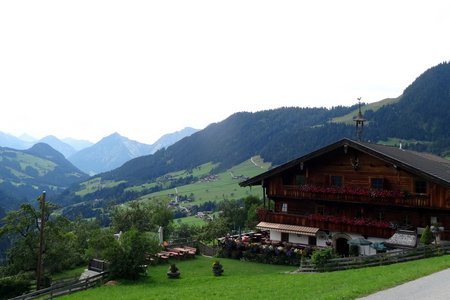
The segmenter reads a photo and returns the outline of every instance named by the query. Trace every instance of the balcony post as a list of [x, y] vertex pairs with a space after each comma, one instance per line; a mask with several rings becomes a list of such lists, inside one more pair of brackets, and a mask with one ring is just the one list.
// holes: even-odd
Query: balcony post
[[264, 185], [264, 179], [262, 179], [262, 185], [261, 183], [263, 195], [263, 206], [265, 210], [266, 208], [266, 187]]

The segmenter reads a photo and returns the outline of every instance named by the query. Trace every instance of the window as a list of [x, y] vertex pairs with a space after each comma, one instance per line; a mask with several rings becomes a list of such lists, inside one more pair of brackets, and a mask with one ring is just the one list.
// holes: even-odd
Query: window
[[316, 236], [308, 236], [308, 245], [316, 246], [317, 244], [317, 240]]
[[296, 184], [299, 186], [305, 185], [306, 184], [306, 180], [305, 175], [296, 175]]
[[325, 215], [325, 207], [321, 205], [318, 205], [316, 208], [316, 213], [320, 215]]
[[281, 241], [284, 242], [289, 242], [289, 233], [281, 232]]
[[282, 173], [282, 181], [283, 185], [292, 185], [292, 179], [293, 179], [291, 175], [289, 174], [284, 173], [283, 175]]
[[282, 207], [281, 211], [283, 212], [287, 212], [288, 211], [288, 207], [287, 203], [282, 203]]
[[424, 194], [428, 193], [427, 192], [427, 185], [426, 181], [418, 180], [416, 180], [415, 183], [415, 193]]
[[342, 187], [342, 176], [339, 176], [333, 175], [331, 176], [330, 177], [330, 185], [334, 187]]
[[383, 178], [371, 178], [371, 188], [374, 189], [383, 189], [384, 185], [384, 181]]

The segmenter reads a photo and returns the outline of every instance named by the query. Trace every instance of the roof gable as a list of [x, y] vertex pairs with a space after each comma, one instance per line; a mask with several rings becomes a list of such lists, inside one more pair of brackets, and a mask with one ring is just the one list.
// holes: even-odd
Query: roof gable
[[450, 187], [450, 161], [435, 155], [427, 153], [423, 153], [394, 147], [364, 142], [355, 141], [348, 139], [342, 139], [342, 140], [319, 149], [308, 154], [288, 162], [240, 183], [240, 186], [260, 185], [264, 179], [278, 174], [292, 167], [309, 161], [324, 155], [341, 147], [349, 147], [365, 153], [392, 164], [397, 167], [408, 171], [419, 176], [426, 178], [431, 181], [437, 182], [445, 186]]

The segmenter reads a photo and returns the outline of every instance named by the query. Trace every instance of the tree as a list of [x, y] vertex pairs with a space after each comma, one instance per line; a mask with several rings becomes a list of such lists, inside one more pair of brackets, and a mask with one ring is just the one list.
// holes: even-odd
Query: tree
[[116, 232], [120, 231], [124, 232], [134, 228], [141, 232], [150, 231], [156, 232], [159, 226], [167, 227], [172, 221], [173, 217], [173, 213], [166, 203], [162, 201], [150, 202], [134, 201], [125, 206], [117, 206], [111, 211], [112, 219], [112, 225]]
[[[0, 229], [0, 236], [5, 236], [9, 238], [11, 246], [8, 250], [8, 269], [12, 276], [20, 272], [32, 271], [36, 270], [39, 241], [39, 229], [40, 215], [39, 211], [30, 204], [22, 204], [20, 209], [8, 212], [2, 220], [4, 224]], [[44, 210], [45, 227], [44, 240], [44, 267], [47, 272], [54, 273], [79, 264], [82, 260], [76, 251], [75, 242], [75, 236], [71, 229], [71, 222], [63, 216], [51, 216], [52, 211], [56, 210], [56, 206], [47, 201]]]
[[205, 225], [201, 228], [198, 238], [203, 241], [211, 242], [215, 243], [217, 239], [217, 238], [225, 236], [229, 231], [228, 225], [226, 220], [222, 217], [217, 217], [210, 221]]
[[219, 204], [219, 208], [221, 212], [221, 216], [224, 220], [228, 231], [232, 231], [244, 230], [245, 224], [247, 217], [247, 213], [245, 210], [242, 200], [224, 200]]
[[246, 227], [249, 228], [253, 228], [257, 225], [258, 221], [257, 208], [261, 207], [262, 203], [261, 199], [255, 196], [249, 196], [244, 199], [244, 208], [247, 213], [246, 223]]
[[125, 279], [136, 280], [141, 276], [146, 274], [147, 267], [146, 254], [149, 253], [156, 253], [158, 250], [158, 242], [155, 237], [151, 237], [149, 233], [140, 232], [135, 228], [133, 228], [122, 234], [121, 238], [114, 243], [112, 247], [109, 248], [106, 254], [106, 258], [110, 263], [110, 276], [113, 278], [121, 278]]
[[175, 226], [171, 236], [172, 239], [188, 239], [197, 237], [200, 232], [201, 228], [197, 225], [193, 224], [191, 225], [186, 223], [182, 223], [177, 226]]
[[112, 229], [106, 228], [99, 229], [92, 232], [95, 233], [92, 238], [87, 239], [87, 248], [85, 253], [85, 257], [89, 260], [95, 258], [103, 259], [107, 259], [109, 252], [115, 245], [116, 241], [114, 238], [114, 233]]
[[244, 228], [252, 228], [256, 225], [257, 221], [256, 208], [260, 207], [262, 203], [258, 197], [253, 196], [249, 196], [244, 199], [236, 200], [226, 200], [222, 201], [219, 205], [219, 209], [222, 211], [221, 215], [225, 220], [229, 231], [233, 231], [244, 230]]

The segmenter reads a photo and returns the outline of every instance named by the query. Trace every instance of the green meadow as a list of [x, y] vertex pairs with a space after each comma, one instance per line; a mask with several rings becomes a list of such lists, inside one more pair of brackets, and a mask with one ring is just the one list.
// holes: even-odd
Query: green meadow
[[105, 285], [85, 291], [66, 296], [59, 299], [158, 299], [287, 299], [353, 299], [367, 295], [450, 267], [450, 256], [444, 256], [391, 265], [327, 273], [299, 273], [291, 274], [295, 267], [259, 264], [228, 259], [219, 259], [224, 268], [224, 275], [220, 277], [213, 276], [211, 269], [214, 258], [199, 256], [193, 259], [182, 261], [175, 261], [181, 272], [181, 279], [168, 279], [166, 275], [168, 264], [149, 267], [148, 276], [137, 282], [120, 281], [112, 285]]
[[[143, 196], [140, 200], [165, 199], [169, 199], [176, 194], [181, 195], [194, 196], [194, 201], [185, 205], [201, 204], [207, 201], [220, 201], [226, 199], [237, 199], [244, 198], [250, 195], [262, 196], [262, 191], [261, 187], [245, 188], [240, 187], [239, 183], [243, 178], [255, 176], [270, 169], [271, 164], [263, 161], [260, 157], [256, 156], [215, 176], [213, 180], [201, 180], [194, 183], [180, 186], [175, 189], [165, 190]], [[192, 170], [192, 175], [198, 177], [207, 176], [211, 170], [215, 165], [208, 163]], [[182, 177], [187, 175], [186, 171], [175, 172], [168, 175], [174, 178]]]

